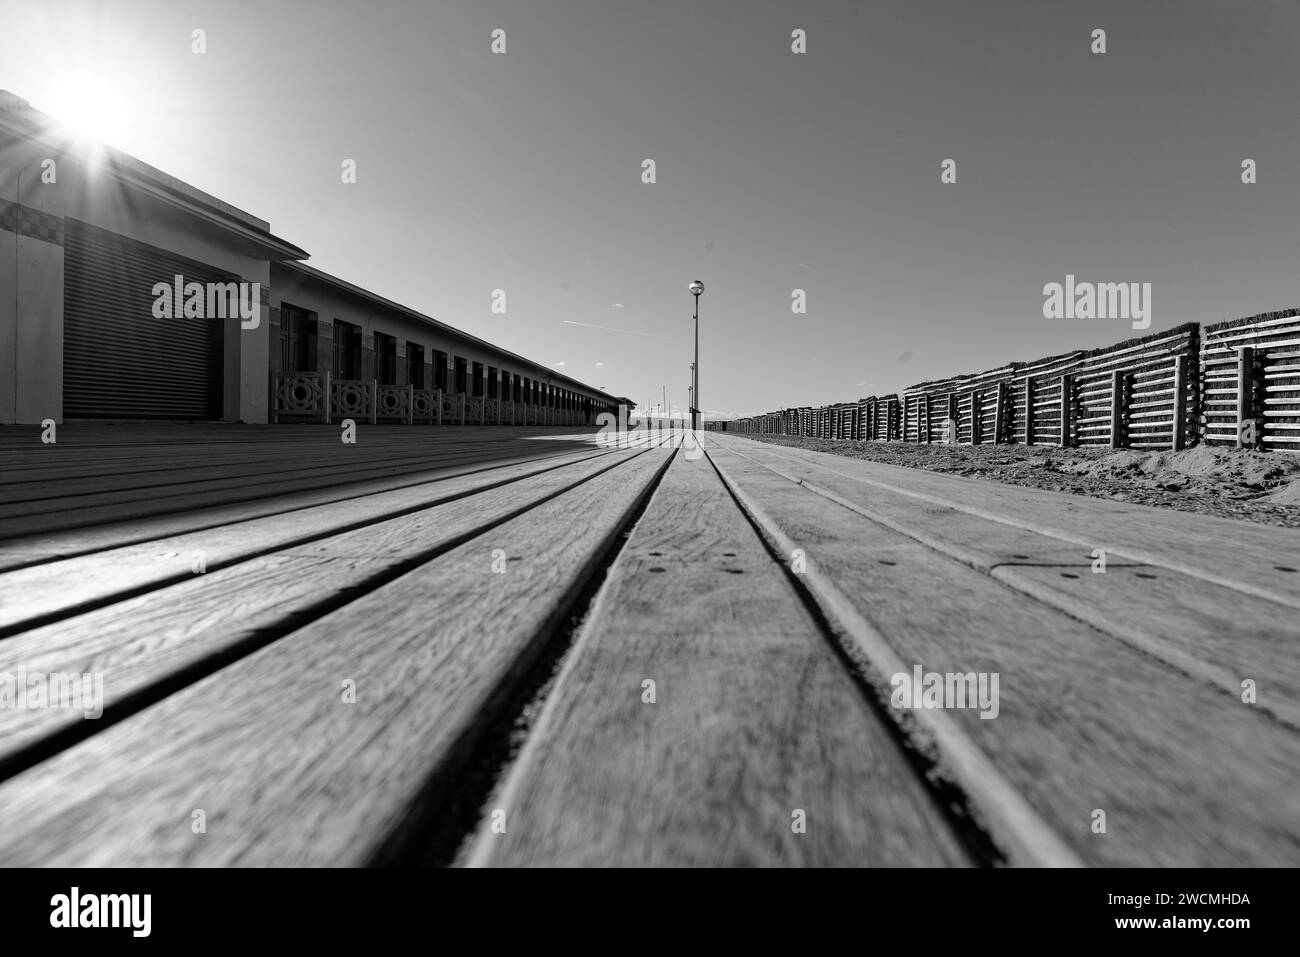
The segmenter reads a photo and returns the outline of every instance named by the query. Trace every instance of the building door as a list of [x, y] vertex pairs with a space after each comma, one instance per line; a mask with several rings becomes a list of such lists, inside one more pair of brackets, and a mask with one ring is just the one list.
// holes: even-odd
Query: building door
[[425, 352], [424, 347], [415, 343], [408, 341], [406, 345], [407, 375], [407, 383], [416, 389], [422, 390], [426, 388], [425, 381]]
[[437, 350], [433, 350], [433, 388], [441, 390], [445, 393], [448, 391], [447, 360], [447, 353]]
[[340, 320], [334, 320], [334, 348], [333, 377], [342, 380], [355, 380], [360, 377], [361, 359], [361, 330], [357, 325]]
[[173, 291], [177, 274], [187, 283], [227, 283], [231, 277], [217, 269], [69, 218], [65, 229], [63, 382], [65, 417], [215, 420], [221, 418], [223, 340], [226, 326], [239, 318], [183, 318], [183, 303], [171, 303], [173, 318], [154, 318], [155, 285], [161, 283]]
[[373, 334], [376, 369], [375, 377], [381, 384], [390, 385], [396, 384], [397, 355], [396, 348], [396, 339], [389, 335], [377, 332]]
[[283, 302], [281, 309], [281, 325], [282, 371], [287, 372], [307, 373], [315, 371], [316, 345], [316, 323], [315, 314]]

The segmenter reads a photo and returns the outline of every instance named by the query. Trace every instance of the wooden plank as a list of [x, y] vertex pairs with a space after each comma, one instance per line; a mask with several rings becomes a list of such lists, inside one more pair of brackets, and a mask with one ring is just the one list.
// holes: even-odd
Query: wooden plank
[[[1300, 736], [1213, 689], [1090, 627], [853, 511], [827, 511], [825, 499], [723, 449], [710, 447], [710, 455], [763, 526], [807, 550], [807, 584], [824, 611], [868, 660], [891, 662], [871, 673], [879, 694], [887, 699], [891, 673], [918, 665], [925, 671], [1000, 675], [998, 716], [986, 721], [975, 708], [896, 712], [905, 726], [929, 716], [952, 721], [977, 752], [939, 743], [940, 765], [968, 788], [976, 816], [1002, 845], [1014, 844], [1016, 830], [990, 793], [962, 771], [962, 762], [986, 756], [1003, 779], [1077, 856], [1089, 864], [1113, 866], [1267, 864], [1294, 866], [1300, 859], [1300, 803], [1294, 799], [1294, 769], [1300, 766]], [[1106, 813], [1107, 834], [1091, 832], [1097, 809]]]
[[1017, 527], [987, 520], [963, 511], [957, 502], [942, 507], [934, 497], [923, 500], [877, 486], [866, 486], [835, 470], [781, 456], [752, 457], [746, 449], [735, 449], [735, 454], [758, 461], [828, 499], [1003, 582], [1232, 695], [1240, 694], [1243, 677], [1270, 674], [1270, 691], [1258, 709], [1300, 730], [1300, 659], [1292, 652], [1297, 631], [1293, 609], [1165, 569], [1121, 558]]
[[[351, 601], [221, 670], [0, 785], [0, 819], [25, 823], [0, 835], [0, 858], [12, 865], [358, 865], [369, 860], [434, 787], [451, 787], [479, 730], [490, 721], [580, 593], [588, 577], [659, 476], [672, 452], [660, 448], [642, 454]], [[195, 835], [189, 825], [194, 808], [206, 811], [207, 833]], [[509, 563], [503, 575], [490, 572], [494, 549], [503, 550]], [[355, 682], [356, 704], [341, 701], [344, 681]]]
[[[887, 490], [1093, 549], [1102, 547], [1113, 556], [1161, 567], [1300, 610], [1300, 574], [1286, 570], [1297, 566], [1284, 564], [1295, 551], [1295, 531], [1252, 523], [1023, 487], [783, 447], [782, 456], [816, 463], [874, 488]], [[1231, 561], [1224, 561], [1226, 548], [1231, 547]], [[746, 454], [758, 443], [745, 443]]]
[[[338, 598], [371, 590], [407, 568], [599, 474], [637, 452], [616, 452], [606, 459], [582, 462], [440, 505], [242, 561], [69, 618], [0, 640], [0, 674], [18, 671], [104, 673], [105, 706], [152, 693], [178, 673], [245, 652], [273, 638], [285, 621], [307, 618], [345, 600]], [[75, 714], [54, 709], [0, 711], [0, 762], [40, 739], [67, 732], [79, 720]]]
[[119, 596], [178, 582], [275, 551], [306, 546], [325, 537], [386, 522], [411, 519], [437, 505], [514, 482], [531, 482], [550, 469], [558, 469], [556, 480], [567, 481], [571, 467], [617, 453], [592, 451], [550, 462], [514, 466], [426, 483], [407, 488], [252, 519], [15, 570], [0, 575], [0, 636], [34, 620], [107, 601]]
[[574, 433], [542, 433], [534, 429], [501, 430], [409, 428], [395, 424], [359, 430], [357, 444], [345, 445], [339, 443], [340, 429], [307, 424], [275, 430], [289, 435], [283, 438], [254, 426], [229, 426], [240, 439], [186, 441], [180, 429], [124, 438], [122, 442], [107, 444], [78, 432], [60, 433], [58, 445], [43, 446], [36, 438], [20, 447], [11, 447], [4, 453], [0, 478], [6, 485], [62, 479], [81, 481], [97, 476], [139, 476], [149, 485], [154, 474], [164, 479], [187, 467], [208, 468], [248, 464], [264, 472], [272, 465], [376, 463], [394, 459], [424, 457], [441, 452], [457, 455], [464, 451], [508, 447], [527, 439], [538, 440], [569, 436], [580, 441], [589, 435]]
[[300, 509], [434, 483], [445, 479], [508, 468], [545, 468], [547, 463], [558, 464], [564, 457], [581, 457], [590, 451], [546, 451], [542, 455], [535, 452], [523, 457], [495, 455], [489, 458], [474, 457], [431, 470], [301, 492], [252, 501], [142, 518], [116, 524], [109, 523], [83, 528], [77, 527], [17, 537], [0, 542], [0, 572], [17, 568], [31, 561], [58, 559], [137, 543], [269, 515], [284, 514]]
[[[508, 826], [502, 835], [485, 826], [467, 860], [474, 865], [589, 866], [954, 865], [970, 860], [876, 711], [861, 696], [781, 569], [767, 552], [708, 462], [678, 456], [613, 566], [523, 753], [491, 807], [504, 809]], [[804, 812], [806, 834], [792, 830], [796, 810]], [[644, 701], [645, 680], [654, 681], [655, 703]]]
[[12, 456], [4, 471], [6, 487], [26, 493], [45, 491], [50, 499], [66, 493], [110, 492], [179, 484], [187, 479], [254, 478], [281, 471], [292, 472], [333, 467], [338, 469], [425, 461], [439, 454], [458, 455], [479, 451], [497, 450], [518, 443], [520, 436], [508, 442], [483, 440], [470, 435], [427, 442], [413, 441], [418, 429], [403, 429], [413, 440], [403, 446], [378, 433], [402, 427], [382, 426], [357, 432], [357, 444], [345, 445], [339, 441], [340, 432], [319, 426], [301, 426], [294, 430], [313, 430], [313, 441], [268, 445], [260, 443], [214, 445], [206, 448], [171, 447], [164, 438], [155, 446], [127, 445], [125, 459], [116, 459], [110, 450], [85, 449], [74, 455], [32, 449]]
[[[67, 487], [70, 492], [117, 491], [156, 486], [191, 478], [258, 477], [279, 471], [308, 474], [320, 469], [422, 461], [440, 452], [455, 454], [476, 449], [493, 449], [509, 444], [503, 430], [456, 430], [457, 436], [446, 435], [449, 430], [419, 429], [388, 425], [359, 430], [356, 444], [340, 443], [340, 429], [304, 425], [284, 431], [311, 432], [312, 441], [279, 442], [262, 432], [245, 444], [220, 443], [205, 447], [173, 446], [163, 435], [155, 445], [132, 444], [123, 448], [64, 451], [65, 445], [43, 447], [38, 445], [22, 452], [11, 452], [3, 472], [3, 485], [26, 494], [40, 492], [53, 499]], [[406, 442], [394, 441], [391, 431], [405, 432]], [[422, 431], [434, 432], [427, 442], [418, 440]]]
[[[127, 493], [106, 493], [66, 496], [37, 503], [27, 502], [0, 507], [0, 538], [8, 539], [85, 527], [90, 525], [145, 518], [222, 504], [252, 502], [272, 496], [298, 493], [375, 480], [396, 474], [410, 475], [455, 463], [500, 461], [511, 456], [526, 458], [539, 454], [540, 449], [528, 447], [507, 448], [463, 456], [435, 455], [397, 468], [378, 462], [322, 471], [309, 478], [271, 476], [262, 481], [249, 481], [239, 478], [209, 482], [198, 480], [172, 485], [165, 489], [137, 489]], [[571, 448], [590, 447], [590, 438], [572, 442]]]

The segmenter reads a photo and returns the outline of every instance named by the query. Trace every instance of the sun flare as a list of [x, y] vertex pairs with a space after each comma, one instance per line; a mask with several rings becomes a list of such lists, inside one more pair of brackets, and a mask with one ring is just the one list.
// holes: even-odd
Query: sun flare
[[121, 147], [129, 137], [131, 125], [131, 111], [125, 98], [108, 82], [101, 77], [83, 74], [70, 77], [57, 85], [44, 106], [44, 110], [80, 136]]

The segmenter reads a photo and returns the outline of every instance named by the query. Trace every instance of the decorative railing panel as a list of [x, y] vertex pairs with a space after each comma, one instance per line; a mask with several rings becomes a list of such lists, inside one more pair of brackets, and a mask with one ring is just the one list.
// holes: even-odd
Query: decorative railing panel
[[474, 396], [466, 397], [466, 418], [468, 424], [477, 425], [483, 425], [484, 400], [482, 397]]
[[374, 380], [347, 380], [334, 378], [328, 373], [295, 373], [271, 372], [270, 377], [270, 418], [274, 422], [289, 418], [328, 422], [349, 418], [372, 422], [392, 422], [447, 425], [579, 426], [588, 423], [583, 411], [495, 397], [468, 396], [462, 393], [448, 393], [438, 389], [417, 389], [412, 386], [384, 384]]
[[326, 397], [330, 390], [329, 375], [325, 373], [298, 373], [272, 372], [271, 377], [271, 421], [278, 422], [285, 416], [310, 418], [319, 421], [328, 421], [328, 409]]
[[374, 400], [376, 384], [373, 380], [346, 380], [330, 379], [331, 415], [336, 418], [362, 418], [373, 421], [375, 406]]
[[442, 395], [440, 390], [431, 390], [413, 389], [411, 403], [411, 421], [420, 424], [442, 424]]
[[465, 395], [461, 393], [444, 393], [441, 400], [442, 408], [442, 424], [450, 424], [465, 425]]
[[412, 406], [412, 387], [376, 383], [375, 419], [394, 420], [406, 423], [411, 422]]

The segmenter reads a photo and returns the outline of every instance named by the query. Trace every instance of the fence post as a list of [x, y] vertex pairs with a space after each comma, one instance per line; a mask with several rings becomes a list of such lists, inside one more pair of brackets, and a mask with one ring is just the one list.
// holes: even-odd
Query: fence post
[[1111, 386], [1110, 431], [1109, 444], [1111, 449], [1117, 449], [1124, 446], [1125, 376], [1119, 369], [1111, 372]]
[[379, 383], [377, 379], [372, 379], [369, 385], [370, 424], [377, 424], [378, 391]]
[[996, 386], [994, 417], [994, 444], [1002, 443], [1005, 425], [1006, 387], [1006, 382], [998, 382]]
[[1024, 442], [1028, 446], [1034, 445], [1034, 392], [1032, 376], [1026, 376], [1025, 383], [1025, 405], [1024, 420], [1026, 437]]
[[405, 422], [409, 425], [414, 424], [414, 386], [408, 384], [405, 388], [406, 398], [407, 398], [406, 407]]
[[[1237, 437], [1236, 448], [1257, 448], [1260, 443], [1259, 429], [1255, 418], [1254, 389], [1254, 347], [1242, 346], [1239, 351], [1237, 395]], [[1250, 433], [1247, 437], [1248, 423]]]
[[1060, 416], [1060, 447], [1068, 447], [1072, 444], [1070, 434], [1071, 428], [1070, 415], [1072, 394], [1073, 376], [1068, 373], [1061, 375]]
[[1172, 451], [1179, 451], [1185, 447], [1184, 434], [1186, 415], [1186, 384], [1188, 361], [1188, 356], [1184, 354], [1175, 357], [1173, 386], [1174, 390], [1173, 417], [1171, 444]]

